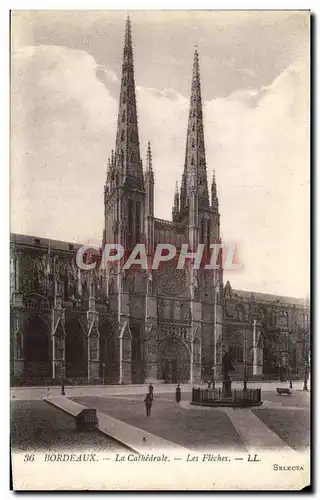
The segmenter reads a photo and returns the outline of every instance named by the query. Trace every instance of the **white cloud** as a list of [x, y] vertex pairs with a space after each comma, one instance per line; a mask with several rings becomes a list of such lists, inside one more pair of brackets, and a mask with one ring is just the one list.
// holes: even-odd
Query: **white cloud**
[[[308, 282], [305, 256], [308, 250], [308, 170], [307, 83], [306, 70], [302, 65], [286, 69], [269, 87], [252, 91], [243, 91], [205, 103], [204, 109], [209, 181], [210, 183], [213, 166], [216, 170], [220, 203], [222, 233], [226, 241], [238, 241], [245, 272], [231, 276], [233, 286], [261, 291], [300, 295], [307, 291]], [[13, 90], [12, 197], [13, 201], [12, 230], [61, 239], [100, 240], [103, 221], [103, 202], [102, 195], [107, 157], [114, 146], [118, 104], [97, 76], [97, 71], [101, 69], [87, 53], [54, 46], [27, 47], [13, 55]], [[170, 90], [139, 87], [137, 91], [141, 154], [145, 157], [145, 145], [148, 140], [152, 141], [156, 184], [156, 217], [170, 218], [175, 180], [180, 179], [183, 167], [188, 113], [188, 99]], [[106, 83], [113, 78], [107, 67], [102, 69], [107, 74]]]

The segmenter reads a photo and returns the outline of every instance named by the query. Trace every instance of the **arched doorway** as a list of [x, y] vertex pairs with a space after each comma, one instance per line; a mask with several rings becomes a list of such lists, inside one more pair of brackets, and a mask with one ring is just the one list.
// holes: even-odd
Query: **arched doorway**
[[187, 345], [178, 337], [172, 336], [164, 341], [159, 347], [158, 352], [158, 378], [170, 383], [184, 383], [189, 381], [190, 377], [190, 354]]
[[28, 376], [42, 377], [43, 376], [49, 376], [51, 372], [51, 362], [50, 364], [51, 354], [50, 350], [51, 348], [49, 330], [48, 326], [43, 319], [38, 316], [33, 316], [28, 319], [25, 329], [24, 336], [24, 349], [25, 371]]
[[66, 378], [87, 377], [87, 361], [88, 357], [87, 346], [87, 339], [80, 321], [76, 318], [66, 321], [65, 353], [65, 362], [66, 360], [65, 369]]
[[99, 346], [100, 356], [100, 376], [104, 381], [106, 383], [110, 383], [116, 381], [117, 375], [116, 350], [114, 330], [112, 324], [109, 320], [105, 320], [99, 325], [100, 336], [99, 340], [100, 344]]

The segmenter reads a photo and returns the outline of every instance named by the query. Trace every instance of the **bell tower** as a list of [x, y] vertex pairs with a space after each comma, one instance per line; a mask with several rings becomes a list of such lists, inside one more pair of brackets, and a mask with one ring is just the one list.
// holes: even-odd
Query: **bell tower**
[[134, 75], [134, 66], [130, 17], [126, 21], [121, 83], [115, 150], [111, 150], [111, 155], [108, 161], [107, 177], [104, 192], [105, 218], [105, 225], [104, 238], [105, 242], [115, 242], [124, 246], [125, 250], [130, 251], [137, 243], [142, 241], [144, 233], [145, 189], [142, 162], [140, 155], [140, 151]]

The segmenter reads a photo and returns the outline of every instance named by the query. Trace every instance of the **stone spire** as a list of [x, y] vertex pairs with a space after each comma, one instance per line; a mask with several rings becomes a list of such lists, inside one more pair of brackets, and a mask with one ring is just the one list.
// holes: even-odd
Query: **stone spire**
[[179, 205], [180, 207], [179, 200], [179, 189], [178, 182], [176, 182], [174, 197], [174, 200], [172, 212], [172, 218], [173, 222], [177, 222], [179, 218]]
[[192, 183], [191, 178], [194, 174], [196, 177], [196, 189], [199, 202], [199, 210], [209, 208], [209, 198], [206, 167], [205, 148], [204, 140], [203, 119], [199, 62], [199, 57], [197, 47], [194, 54], [193, 71], [191, 89], [191, 93], [188, 125], [185, 160], [184, 170], [182, 178], [181, 195], [181, 208], [183, 210], [187, 206], [188, 202], [190, 187]]
[[217, 193], [216, 179], [215, 174], [215, 170], [213, 170], [213, 175], [211, 189], [211, 206], [214, 211], [218, 212], [219, 210], [219, 203]]
[[119, 106], [116, 141], [115, 158], [116, 167], [119, 174], [118, 183], [131, 187], [143, 189], [143, 173], [141, 164], [140, 153], [137, 115], [135, 89], [134, 68], [130, 18], [128, 17], [126, 21], [125, 36], [123, 55], [122, 73]]
[[152, 157], [151, 144], [149, 140], [147, 146], [146, 165], [145, 178], [149, 178], [150, 176], [153, 180], [154, 179], [154, 175], [152, 165]]

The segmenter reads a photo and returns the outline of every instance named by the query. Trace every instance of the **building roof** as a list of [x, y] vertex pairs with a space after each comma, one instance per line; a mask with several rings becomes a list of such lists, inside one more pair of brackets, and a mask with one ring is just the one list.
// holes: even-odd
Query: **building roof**
[[285, 304], [296, 305], [302, 306], [303, 305], [307, 305], [307, 299], [284, 296], [273, 294], [262, 293], [249, 291], [240, 290], [232, 289], [232, 292], [237, 295], [246, 299], [250, 299], [254, 298], [255, 301], [260, 302], [260, 301], [273, 303], [277, 302]]

